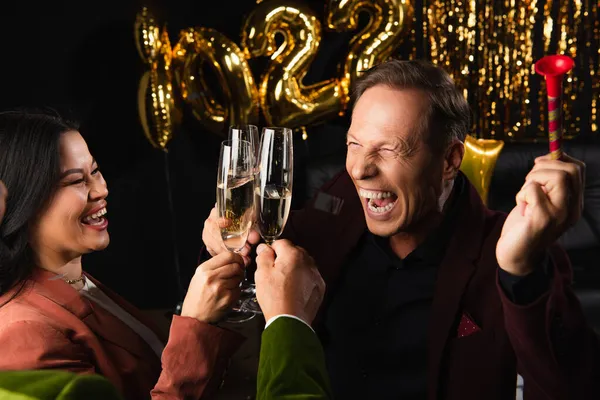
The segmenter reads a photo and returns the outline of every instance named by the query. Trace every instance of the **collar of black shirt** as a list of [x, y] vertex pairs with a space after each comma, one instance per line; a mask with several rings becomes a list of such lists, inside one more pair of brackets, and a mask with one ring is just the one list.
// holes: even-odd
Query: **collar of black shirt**
[[433, 231], [419, 246], [404, 259], [400, 259], [392, 250], [389, 244], [389, 238], [380, 237], [373, 234], [367, 230], [367, 239], [377, 247], [389, 260], [391, 266], [396, 269], [423, 266], [439, 266], [444, 256], [447, 245], [454, 231], [456, 216], [457, 218], [459, 204], [463, 202], [466, 192], [464, 179], [466, 179], [462, 174], [458, 174], [454, 184], [453, 193], [450, 197], [450, 203], [447, 208], [442, 221], [438, 228]]

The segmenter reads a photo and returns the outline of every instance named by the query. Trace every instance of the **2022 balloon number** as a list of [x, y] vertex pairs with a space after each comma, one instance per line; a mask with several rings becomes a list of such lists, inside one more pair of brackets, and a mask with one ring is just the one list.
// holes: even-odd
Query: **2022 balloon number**
[[[343, 114], [346, 110], [353, 84], [364, 71], [389, 58], [401, 43], [412, 21], [413, 8], [408, 0], [331, 0], [327, 2], [326, 23], [328, 29], [339, 32], [357, 30], [360, 12], [367, 13], [369, 20], [366, 26], [352, 38], [347, 56], [339, 64], [339, 76], [309, 85], [304, 85], [303, 80], [319, 49], [322, 37], [322, 26], [316, 14], [306, 5], [289, 0], [265, 0], [258, 3], [246, 20], [241, 33], [240, 45], [214, 29], [203, 27], [195, 27], [181, 30], [177, 43], [172, 47], [165, 28], [160, 29], [155, 19], [145, 7], [138, 15], [135, 24], [136, 44], [141, 57], [149, 68], [140, 81], [138, 100], [142, 125], [150, 142], [157, 148], [165, 149], [181, 117], [181, 101], [190, 108], [193, 115], [206, 129], [217, 134], [225, 134], [228, 126], [234, 124], [256, 123], [261, 111], [267, 124], [295, 128], [309, 126]], [[260, 78], [255, 80], [247, 60], [256, 57], [270, 57], [270, 63]], [[218, 80], [219, 96], [215, 96], [203, 72], [208, 66], [213, 70]], [[284, 40], [278, 45], [275, 38], [279, 33]]]

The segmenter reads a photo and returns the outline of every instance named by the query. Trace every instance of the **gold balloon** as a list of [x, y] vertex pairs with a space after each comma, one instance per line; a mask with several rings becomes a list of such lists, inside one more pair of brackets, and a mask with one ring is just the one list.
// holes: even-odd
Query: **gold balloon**
[[359, 15], [362, 10], [368, 13], [370, 20], [366, 27], [351, 40], [348, 54], [340, 69], [343, 69], [343, 78], [350, 88], [354, 87], [355, 81], [368, 69], [388, 59], [401, 43], [405, 33], [409, 32], [413, 17], [413, 8], [408, 0], [328, 0], [327, 27], [338, 32], [357, 30], [359, 22]]
[[[228, 125], [239, 124], [255, 124], [258, 119], [259, 96], [252, 73], [243, 52], [233, 41], [214, 29], [199, 27], [181, 31], [179, 41], [173, 50], [175, 79], [184, 99], [191, 107], [194, 115], [199, 122], [209, 130], [218, 134], [225, 135]], [[204, 76], [203, 69], [204, 65], [211, 66], [216, 73], [225, 104], [220, 104], [215, 98]]]
[[[259, 3], [245, 21], [241, 42], [249, 57], [269, 56], [272, 60], [262, 79], [259, 91], [260, 103], [268, 125], [278, 125], [293, 128], [315, 124], [341, 114], [346, 108], [348, 93], [341, 79], [332, 79], [305, 86], [302, 82], [318, 50], [321, 39], [321, 26], [317, 17], [306, 5], [288, 0], [270, 0]], [[283, 43], [278, 47], [275, 40], [277, 32], [284, 35]]]
[[172, 53], [167, 31], [163, 29], [162, 33], [156, 42], [159, 49], [154, 61], [150, 63], [149, 70], [144, 73], [140, 81], [138, 91], [138, 108], [140, 119], [145, 135], [151, 144], [158, 149], [165, 150], [173, 135], [174, 128], [178, 125], [181, 119], [181, 113], [177, 106], [173, 92], [171, 65]]
[[465, 152], [462, 163], [460, 168], [474, 186], [483, 200], [484, 204], [487, 204], [490, 183], [496, 163], [498, 157], [504, 146], [504, 142], [500, 140], [484, 139], [476, 139], [468, 134], [465, 141]]
[[142, 11], [137, 14], [134, 26], [134, 34], [136, 47], [140, 56], [145, 63], [151, 63], [158, 58], [160, 51], [160, 29], [154, 17], [150, 12], [147, 7], [143, 7]]

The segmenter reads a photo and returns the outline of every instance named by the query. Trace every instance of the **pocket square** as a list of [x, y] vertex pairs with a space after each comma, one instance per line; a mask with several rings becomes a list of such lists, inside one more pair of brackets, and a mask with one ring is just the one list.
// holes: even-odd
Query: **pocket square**
[[457, 337], [460, 338], [468, 336], [481, 331], [481, 329], [473, 320], [469, 314], [463, 313], [460, 321], [457, 333]]

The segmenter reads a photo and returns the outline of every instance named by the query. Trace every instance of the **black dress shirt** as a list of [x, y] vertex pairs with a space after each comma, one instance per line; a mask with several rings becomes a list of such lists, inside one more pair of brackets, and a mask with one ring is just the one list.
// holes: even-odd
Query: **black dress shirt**
[[[341, 280], [326, 309], [325, 328], [322, 338], [333, 391], [336, 399], [426, 399], [427, 353], [427, 333], [438, 268], [441, 264], [456, 223], [457, 208], [467, 195], [463, 178], [459, 176], [455, 183], [455, 194], [439, 227], [420, 245], [404, 259], [398, 258], [389, 246], [389, 238], [378, 237], [366, 231], [344, 268]], [[513, 288], [518, 288], [516, 295], [524, 293], [527, 301], [542, 294], [548, 282], [546, 275], [537, 273], [524, 278], [516, 277], [503, 271], [499, 274], [501, 285], [514, 302]]]

